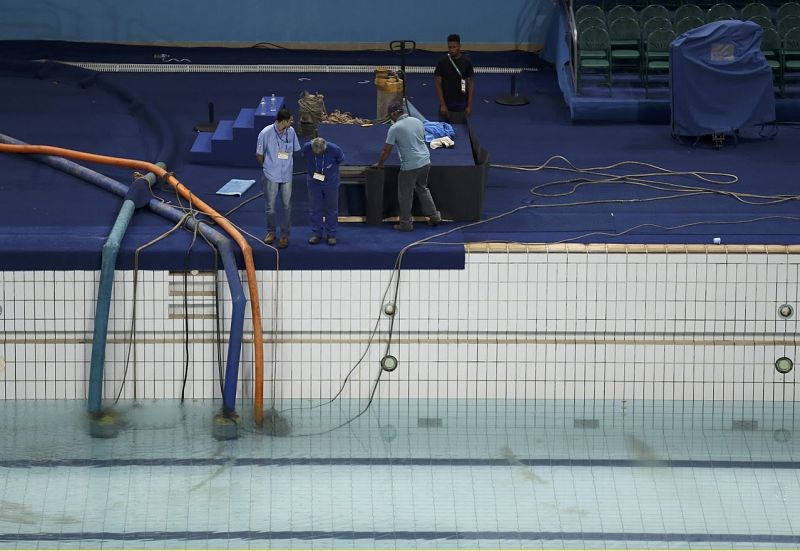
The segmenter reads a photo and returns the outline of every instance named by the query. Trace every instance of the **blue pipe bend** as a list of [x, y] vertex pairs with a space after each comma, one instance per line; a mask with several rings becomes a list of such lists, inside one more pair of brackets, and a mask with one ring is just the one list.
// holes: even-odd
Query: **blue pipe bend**
[[133, 201], [126, 199], [123, 204], [110, 234], [102, 249], [101, 272], [97, 296], [90, 368], [90, 376], [88, 394], [88, 410], [90, 414], [98, 414], [101, 408], [105, 352], [107, 341], [107, 330], [116, 261], [121, 243], [136, 207]]
[[[235, 408], [240, 358], [242, 346], [246, 298], [241, 281], [231, 240], [225, 235], [201, 222], [188, 218], [185, 223], [189, 230], [194, 231], [196, 227], [201, 234], [218, 248], [228, 284], [232, 305], [232, 310], [223, 393], [223, 414], [231, 414], [235, 412]], [[128, 197], [129, 188], [115, 180], [64, 158], [44, 155], [30, 155], [40, 162], [86, 181], [121, 197]], [[175, 223], [184, 218], [183, 211], [152, 198], [147, 207], [153, 212]], [[0, 133], [0, 143], [19, 145], [29, 145], [6, 135]]]

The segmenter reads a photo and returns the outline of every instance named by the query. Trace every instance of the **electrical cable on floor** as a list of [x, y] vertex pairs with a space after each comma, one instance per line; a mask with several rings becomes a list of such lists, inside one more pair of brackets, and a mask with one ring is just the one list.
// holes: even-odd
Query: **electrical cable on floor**
[[[605, 166], [582, 168], [576, 166], [563, 156], [557, 155], [549, 157], [542, 165], [523, 165], [491, 164], [492, 168], [516, 170], [527, 172], [537, 172], [546, 169], [597, 176], [601, 179], [582, 178], [554, 181], [539, 185], [531, 189], [531, 195], [548, 198], [565, 196], [575, 192], [583, 185], [592, 184], [624, 184], [662, 190], [682, 191], [688, 193], [704, 193], [729, 196], [745, 204], [753, 205], [772, 204], [799, 199], [798, 195], [768, 195], [728, 191], [705, 187], [685, 185], [646, 179], [653, 176], [693, 177], [707, 183], [722, 185], [732, 185], [739, 181], [738, 177], [728, 173], [699, 171], [674, 171], [654, 164], [637, 161], [624, 161]], [[656, 171], [637, 174], [619, 175], [600, 172], [628, 166], [642, 166]], [[544, 194], [539, 191], [544, 188], [566, 184], [575, 184], [571, 190], [557, 194]], [[567, 163], [566, 167], [550, 165], [557, 160]], [[748, 199], [758, 199], [764, 201], [752, 201]]]
[[639, 224], [618, 232], [601, 232], [603, 231], [592, 232], [573, 237], [560, 240], [552, 243], [557, 244], [584, 239], [594, 236], [619, 237], [643, 228], [653, 228], [668, 232], [671, 231], [706, 225], [734, 225], [754, 223], [771, 220], [772, 221], [784, 220], [800, 222], [800, 216], [772, 215], [738, 220], [708, 220], [692, 222], [673, 226], [668, 226], [652, 223], [647, 223]]
[[252, 45], [251, 48], [257, 48], [255, 49], [266, 48], [271, 48], [284, 50], [288, 50], [289, 48], [270, 42], [259, 42]]

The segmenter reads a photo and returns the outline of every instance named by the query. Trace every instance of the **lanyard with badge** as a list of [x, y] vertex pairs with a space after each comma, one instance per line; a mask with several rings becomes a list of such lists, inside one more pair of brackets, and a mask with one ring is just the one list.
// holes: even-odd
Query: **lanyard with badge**
[[321, 163], [318, 163], [318, 159], [316, 155], [314, 156], [315, 166], [315, 171], [313, 175], [313, 179], [323, 182], [325, 181], [324, 168], [325, 170], [325, 157], [324, 152], [321, 156]]
[[459, 75], [461, 84], [461, 93], [466, 93], [466, 81], [463, 76], [459, 68], [451, 56], [448, 53], [448, 58], [453, 67]]
[[[280, 160], [289, 160], [289, 154], [288, 149], [289, 145], [288, 132], [288, 127], [285, 131], [285, 138], [281, 138], [281, 136], [276, 126], [274, 126], [275, 131], [278, 139], [278, 145], [279, 149], [276, 157]], [[286, 149], [281, 151], [280, 147], [280, 142], [284, 142]]]

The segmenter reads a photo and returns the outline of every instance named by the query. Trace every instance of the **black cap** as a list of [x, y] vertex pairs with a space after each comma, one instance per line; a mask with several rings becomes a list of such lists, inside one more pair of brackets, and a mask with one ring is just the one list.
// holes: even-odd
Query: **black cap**
[[388, 114], [392, 114], [398, 112], [403, 112], [404, 108], [402, 102], [393, 102], [391, 103], [390, 103], [387, 110]]

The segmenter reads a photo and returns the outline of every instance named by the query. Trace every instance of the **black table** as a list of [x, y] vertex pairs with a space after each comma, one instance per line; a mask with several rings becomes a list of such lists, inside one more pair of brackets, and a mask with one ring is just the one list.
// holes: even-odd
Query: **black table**
[[[365, 127], [354, 125], [337, 125], [321, 124], [318, 128], [318, 135], [342, 148], [345, 158], [341, 171], [342, 182], [345, 186], [355, 184], [364, 186], [364, 213], [368, 224], [379, 224], [386, 218], [399, 215], [399, 208], [397, 198], [397, 178], [399, 170], [399, 160], [395, 147], [382, 170], [371, 166], [377, 161], [384, 143], [389, 126], [385, 124]], [[473, 221], [481, 218], [488, 165], [488, 154], [478, 143], [475, 137], [466, 125], [455, 125], [454, 148], [431, 150], [431, 169], [429, 177], [429, 189], [444, 219], [460, 221]], [[415, 199], [413, 210], [414, 215], [421, 214]]]

